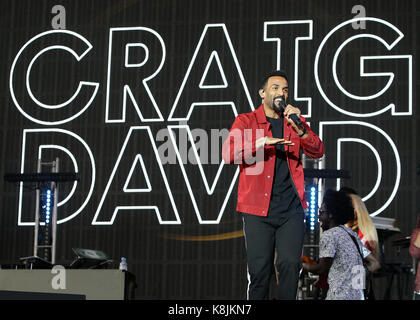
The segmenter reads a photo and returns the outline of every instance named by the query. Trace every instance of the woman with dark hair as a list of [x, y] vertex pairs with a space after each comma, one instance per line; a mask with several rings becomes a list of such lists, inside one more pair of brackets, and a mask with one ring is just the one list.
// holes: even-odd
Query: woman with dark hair
[[354, 210], [350, 197], [344, 192], [331, 190], [327, 190], [324, 196], [322, 205], [319, 211], [319, 218], [320, 224], [324, 232], [321, 237], [319, 247], [319, 264], [313, 264], [303, 263], [303, 268], [312, 273], [322, 275], [328, 275], [328, 281], [329, 287], [326, 300], [364, 300], [363, 290], [365, 277], [362, 257], [368, 261], [367, 267], [371, 273], [380, 268], [380, 264], [367, 248], [362, 244], [356, 233], [344, 225], [354, 219]]

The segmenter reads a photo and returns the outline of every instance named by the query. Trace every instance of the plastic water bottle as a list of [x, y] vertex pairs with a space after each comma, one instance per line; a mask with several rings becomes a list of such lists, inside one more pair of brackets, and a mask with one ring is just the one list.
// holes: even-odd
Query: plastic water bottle
[[122, 256], [121, 261], [119, 265], [119, 270], [124, 271], [128, 271], [128, 265], [125, 257], [123, 257]]

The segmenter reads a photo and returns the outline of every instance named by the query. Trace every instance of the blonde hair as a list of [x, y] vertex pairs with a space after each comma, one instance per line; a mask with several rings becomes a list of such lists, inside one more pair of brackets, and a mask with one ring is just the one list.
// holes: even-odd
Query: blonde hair
[[378, 237], [376, 229], [374, 225], [367, 209], [365, 205], [360, 196], [353, 194], [348, 194], [351, 198], [355, 213], [355, 219], [352, 225], [352, 229], [359, 228], [369, 245], [372, 249], [372, 254], [378, 258]]

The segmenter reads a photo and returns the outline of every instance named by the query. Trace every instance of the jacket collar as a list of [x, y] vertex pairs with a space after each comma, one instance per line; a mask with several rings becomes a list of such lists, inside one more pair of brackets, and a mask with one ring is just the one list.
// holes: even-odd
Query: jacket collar
[[[254, 111], [256, 116], [257, 123], [268, 123], [269, 127], [271, 125], [267, 120], [267, 118], [264, 110], [264, 106], [262, 103], [258, 109]], [[285, 130], [289, 128], [290, 124], [289, 123], [284, 117], [284, 126]]]
[[264, 106], [262, 103], [259, 108], [255, 111], [256, 117], [258, 123], [267, 123], [266, 115], [264, 110]]

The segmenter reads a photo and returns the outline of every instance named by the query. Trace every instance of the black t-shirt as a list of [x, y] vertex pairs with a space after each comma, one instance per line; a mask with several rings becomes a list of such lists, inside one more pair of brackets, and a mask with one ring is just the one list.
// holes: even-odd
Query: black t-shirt
[[[284, 145], [276, 145], [276, 159], [273, 184], [268, 214], [276, 214], [302, 210], [301, 203], [291, 177], [288, 166]], [[273, 137], [278, 138], [283, 138], [283, 117], [277, 119], [268, 117], [267, 118], [271, 126]]]

